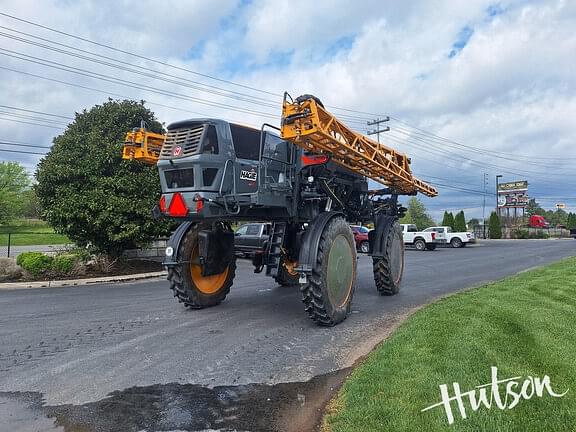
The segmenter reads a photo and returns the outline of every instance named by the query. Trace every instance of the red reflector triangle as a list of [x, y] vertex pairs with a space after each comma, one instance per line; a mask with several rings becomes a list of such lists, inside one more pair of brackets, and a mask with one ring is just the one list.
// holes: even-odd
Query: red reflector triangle
[[170, 216], [178, 217], [182, 217], [188, 215], [188, 209], [180, 193], [175, 193], [172, 198], [168, 211]]

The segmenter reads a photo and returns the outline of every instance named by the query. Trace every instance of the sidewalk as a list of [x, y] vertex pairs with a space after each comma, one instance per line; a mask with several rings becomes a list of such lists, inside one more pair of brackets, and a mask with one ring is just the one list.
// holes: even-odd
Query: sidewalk
[[42, 281], [16, 282], [0, 283], [0, 290], [34, 289], [35, 288], [51, 288], [101, 284], [103, 284], [141, 280], [164, 277], [167, 273], [164, 271], [160, 271], [158, 272], [154, 272], [128, 275], [124, 275], [103, 277], [83, 279], [64, 280]]

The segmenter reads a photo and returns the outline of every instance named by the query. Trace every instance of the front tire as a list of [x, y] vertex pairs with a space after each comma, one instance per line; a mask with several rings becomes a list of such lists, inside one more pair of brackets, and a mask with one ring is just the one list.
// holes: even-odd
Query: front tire
[[222, 302], [229, 292], [234, 280], [236, 267], [236, 257], [234, 256], [231, 262], [222, 273], [211, 276], [202, 276], [202, 270], [200, 264], [193, 264], [198, 255], [198, 231], [201, 229], [197, 224], [187, 232], [178, 250], [178, 264], [168, 269], [168, 279], [170, 282], [170, 286], [176, 298], [187, 307], [194, 309], [201, 309], [207, 307], [214, 306]]
[[426, 243], [424, 240], [420, 239], [416, 239], [413, 244], [416, 250], [420, 251], [424, 251], [426, 248]]
[[316, 263], [313, 264], [312, 274], [307, 278], [307, 282], [301, 285], [302, 300], [305, 306], [305, 310], [310, 318], [318, 324], [325, 326], [332, 326], [344, 320], [349, 312], [355, 286], [356, 272], [356, 247], [351, 229], [343, 217], [335, 217], [325, 226], [320, 239]]
[[404, 247], [402, 230], [398, 222], [394, 222], [388, 232], [384, 243], [385, 247], [382, 257], [373, 258], [373, 270], [374, 278], [377, 290], [381, 295], [396, 295], [400, 290], [400, 286], [403, 274], [404, 266]]
[[453, 248], [461, 248], [463, 244], [462, 240], [460, 238], [456, 237], [454, 237], [451, 241], [450, 243]]

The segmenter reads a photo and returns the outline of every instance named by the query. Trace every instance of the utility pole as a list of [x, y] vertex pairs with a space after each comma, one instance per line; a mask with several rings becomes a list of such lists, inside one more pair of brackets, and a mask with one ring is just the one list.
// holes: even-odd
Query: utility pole
[[498, 191], [499, 182], [498, 179], [504, 176], [500, 175], [496, 175], [496, 212], [498, 216], [500, 216], [498, 198], [499, 198]]
[[482, 222], [483, 220], [483, 237], [486, 238], [486, 220], [485, 215], [486, 199], [486, 195], [488, 180], [488, 174], [484, 172], [483, 178], [484, 186], [483, 207]]
[[381, 130], [379, 124], [390, 121], [390, 117], [386, 116], [385, 118], [381, 119], [376, 119], [372, 121], [368, 121], [366, 125], [371, 126], [376, 125], [376, 129], [367, 132], [367, 135], [372, 135], [376, 134], [377, 136], [377, 142], [380, 143], [379, 136], [380, 132], [385, 132], [390, 130], [390, 127], [387, 126], [382, 129]]

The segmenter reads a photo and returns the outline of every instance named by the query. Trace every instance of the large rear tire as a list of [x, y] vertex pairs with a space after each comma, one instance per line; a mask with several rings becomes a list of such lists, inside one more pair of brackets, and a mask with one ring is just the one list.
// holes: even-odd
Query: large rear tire
[[394, 222], [388, 231], [385, 241], [385, 249], [382, 257], [377, 257], [373, 258], [373, 268], [374, 278], [377, 290], [382, 295], [394, 295], [399, 292], [404, 268], [404, 247], [402, 230], [398, 222]]
[[202, 276], [202, 270], [200, 264], [194, 264], [195, 259], [198, 255], [198, 232], [201, 228], [197, 225], [189, 230], [186, 234], [182, 242], [178, 251], [178, 261], [181, 263], [168, 269], [168, 278], [170, 285], [175, 297], [186, 306], [193, 309], [199, 309], [216, 305], [222, 302], [229, 292], [235, 276], [236, 264], [236, 257], [234, 256], [231, 262], [222, 273], [211, 276]]
[[332, 326], [344, 320], [349, 312], [355, 286], [356, 272], [356, 247], [353, 235], [349, 226], [343, 217], [334, 217], [325, 227], [320, 238], [316, 263], [313, 264], [312, 274], [307, 278], [307, 282], [301, 285], [302, 298], [308, 317], [320, 325]]

